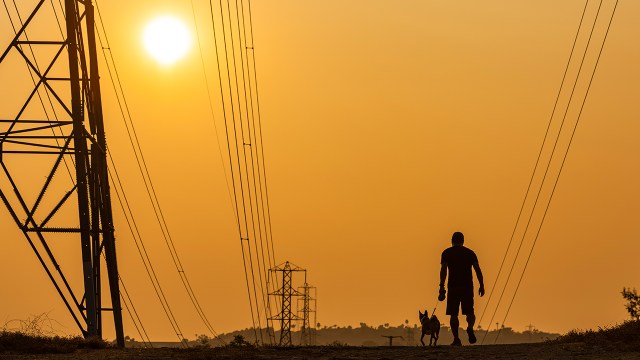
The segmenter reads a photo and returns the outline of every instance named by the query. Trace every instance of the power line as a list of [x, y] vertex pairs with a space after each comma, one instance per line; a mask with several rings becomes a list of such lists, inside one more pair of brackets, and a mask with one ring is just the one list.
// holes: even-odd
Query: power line
[[[263, 287], [263, 292], [269, 293], [268, 285], [269, 283], [268, 277], [269, 269], [275, 265], [271, 260], [269, 245], [268, 239], [263, 239], [263, 222], [266, 223], [264, 208], [264, 197], [261, 190], [260, 162], [258, 148], [262, 149], [262, 138], [259, 142], [256, 135], [255, 116], [253, 101], [253, 88], [251, 85], [251, 80], [249, 62], [246, 23], [243, 0], [240, 0], [240, 8], [241, 16], [238, 16], [238, 27], [242, 29], [241, 34], [244, 41], [244, 47], [240, 41], [240, 50], [242, 66], [244, 95], [247, 114], [247, 121], [250, 128], [248, 132], [251, 144], [250, 149], [250, 156], [253, 184], [253, 189], [256, 200], [257, 235], [254, 224], [254, 234], [260, 245], [261, 258], [263, 266], [264, 284], [266, 284], [266, 291]], [[267, 319], [271, 317], [269, 297], [267, 295], [264, 299], [265, 312]], [[247, 64], [246, 73], [244, 67], [243, 48]], [[265, 261], [265, 242], [267, 249], [267, 261]], [[256, 166], [258, 169], [258, 176], [256, 180]], [[236, 12], [237, 14], [238, 1], [236, 0]], [[258, 189], [258, 182], [260, 185], [260, 193]], [[242, 20], [242, 27], [240, 24], [240, 17]], [[249, 91], [247, 97], [247, 87]], [[253, 132], [253, 137], [250, 136]]]
[[[145, 270], [152, 285], [155, 293], [160, 302], [164, 312], [181, 344], [183, 344], [183, 335], [158, 279], [145, 247], [127, 198], [114, 161], [110, 152], [108, 152], [108, 156], [111, 163], [112, 173], [110, 168], [108, 171], [113, 184], [117, 199], [123, 212], [127, 224], [139, 254], [142, 260]], [[106, 62], [108, 73], [115, 91], [115, 84], [108, 61]], [[100, 34], [96, 32], [104, 53], [104, 48]], [[122, 113], [122, 107], [120, 109]]]
[[[494, 291], [499, 279], [517, 229], [528, 197], [531, 189], [532, 184], [540, 162], [543, 150], [545, 146], [554, 115], [557, 107], [564, 84], [579, 35], [587, 8], [588, 2], [590, 0], [586, 0], [574, 39], [569, 57], [567, 61], [562, 79], [548, 123], [545, 133], [527, 188], [510, 238], [494, 282], [491, 289], [485, 306], [478, 322], [478, 327], [480, 327], [487, 309], [491, 301]], [[489, 322], [489, 327], [487, 330], [487, 334], [493, 320], [493, 317]]]
[[[237, 174], [240, 190], [236, 188], [236, 172], [233, 171], [234, 167], [234, 163], [231, 148], [231, 135], [230, 126], [226, 108], [224, 104], [224, 88], [222, 84], [222, 73], [219, 68], [219, 74], [220, 88], [223, 105], [223, 111], [225, 114], [225, 131], [227, 139], [227, 144], [234, 191], [234, 202], [238, 216], [237, 220], [238, 230], [240, 235], [243, 263], [249, 296], [254, 335], [262, 339], [262, 332], [258, 333], [256, 328], [261, 329], [259, 305], [258, 304], [258, 294], [256, 288], [251, 248], [247, 225], [247, 221], [246, 206], [244, 200], [244, 190], [242, 172], [240, 166], [237, 131], [235, 119], [236, 117], [232, 90], [231, 79], [230, 59], [227, 42], [227, 36], [223, 6], [222, 0], [219, 1], [220, 12], [226, 72], [229, 92], [230, 114], [231, 122], [233, 126], [233, 139], [235, 151], [235, 159], [237, 163]], [[214, 41], [216, 49], [216, 58], [220, 63], [220, 57], [218, 53], [217, 34], [213, 12], [213, 6], [211, 0], [210, 2], [212, 25], [214, 33]], [[229, 29], [231, 33], [232, 48], [233, 50], [233, 31], [231, 22], [229, 20]], [[247, 241], [248, 263], [248, 267], [244, 241]], [[242, 202], [242, 217], [240, 217], [240, 206], [239, 197]], [[227, 5], [229, 17], [230, 19], [230, 5], [228, 0]], [[253, 298], [251, 295], [251, 288], [253, 288]], [[254, 309], [256, 313], [254, 316]]]
[[[222, 71], [220, 63], [220, 58], [218, 42], [218, 33], [216, 30], [212, 0], [209, 0], [210, 19], [211, 18], [218, 75], [219, 86], [222, 105], [222, 109], [225, 127], [225, 133], [227, 141], [227, 151], [229, 158], [229, 162], [233, 192], [233, 196], [234, 212], [236, 216], [236, 223], [240, 237], [240, 241], [245, 278], [246, 287], [249, 301], [252, 325], [256, 339], [258, 338], [256, 327], [256, 323], [250, 285], [249, 276], [243, 241], [238, 203], [237, 198], [237, 193], [235, 177], [235, 173], [233, 170], [233, 164], [231, 152], [231, 147], [229, 135], [228, 124], [229, 120], [227, 114], [225, 96], [223, 88]], [[224, 40], [225, 56], [228, 59], [226, 55], [226, 35], [224, 35], [224, 22], [222, 20], [223, 36]], [[221, 19], [223, 20], [222, 11], [222, 4], [220, 1]], [[227, 69], [227, 73], [229, 73], [228, 64], [225, 62]], [[231, 98], [231, 104], [233, 107], [233, 101]]]
[[[114, 170], [113, 174], [109, 169], [109, 175], [112, 181], [118, 202], [120, 205], [137, 250], [142, 260], [146, 272], [150, 280], [155, 293], [160, 302], [164, 312], [181, 344], [184, 338], [179, 326], [158, 279], [141, 237], [137, 224], [133, 215], [118, 173], [110, 153], [109, 154], [109, 159]], [[120, 194], [122, 191], [122, 197]]]
[[[489, 325], [481, 343], [483, 344], [488, 334], [494, 319], [497, 313], [508, 286], [519, 256], [536, 209], [554, 157], [567, 116], [575, 90], [577, 86], [594, 30], [595, 29], [602, 4], [602, 0], [600, 0], [599, 7], [593, 22], [587, 43], [585, 47], [569, 98], [554, 144], [548, 159], [546, 167], [532, 207], [530, 212], [515, 255], [508, 274], [492, 315], [489, 321]], [[555, 112], [559, 97], [564, 87], [564, 82], [568, 68], [573, 56], [573, 51], [581, 29], [586, 9], [589, 2], [588, 0], [585, 5], [576, 36], [569, 60], [565, 69], [565, 74], [563, 77], [550, 120], [551, 121]], [[547, 137], [545, 133], [545, 140], [540, 150], [542, 153]], [[521, 223], [517, 222], [514, 229], [517, 228]], [[536, 161], [536, 168], [532, 177], [537, 169], [538, 164]], [[494, 342], [497, 341], [497, 335]]]
[[[122, 288], [123, 292], [120, 293], [122, 302], [134, 325], [144, 345], [152, 348], [153, 346], [145, 328], [139, 316], [135, 306], [127, 290], [123, 280], [120, 274], [118, 274], [118, 279]], [[127, 305], [127, 301], [129, 302], [130, 306]]]
[[[232, 89], [235, 89], [237, 104], [238, 123], [233, 116], [233, 131], [235, 139], [236, 157], [238, 168], [240, 183], [240, 191], [244, 217], [244, 229], [245, 229], [247, 249], [250, 261], [249, 261], [257, 315], [257, 321], [261, 343], [264, 342], [261, 329], [260, 303], [258, 301], [259, 293], [264, 303], [264, 287], [262, 281], [260, 265], [259, 259], [257, 264], [258, 272], [258, 283], [262, 287], [262, 291], [258, 292], [256, 285], [256, 280], [255, 269], [253, 260], [254, 256], [251, 249], [251, 238], [253, 233], [253, 240], [256, 245], [256, 256], [258, 256], [257, 251], [256, 236], [253, 213], [253, 208], [247, 163], [246, 147], [251, 145], [251, 137], [246, 142], [243, 120], [243, 115], [241, 101], [237, 60], [235, 40], [231, 11], [231, 0], [227, 0], [227, 10], [229, 26], [229, 34], [231, 53], [231, 61], [233, 68], [233, 77], [235, 84], [235, 88], [231, 86], [231, 78], [229, 78], [229, 93], [233, 93]], [[243, 182], [242, 171], [242, 163], [244, 164], [246, 178]], [[240, 32], [238, 19], [238, 36], [239, 48], [241, 48]], [[249, 227], [249, 220], [246, 213], [248, 213], [251, 220], [251, 233]], [[237, 0], [236, 3], [236, 18], [238, 17], [237, 10]], [[247, 211], [247, 201], [249, 205], [249, 211]], [[240, 138], [238, 136], [238, 127], [239, 127]], [[242, 149], [242, 157], [239, 150]], [[245, 187], [247, 192], [245, 197]]]
[[[255, 222], [254, 224], [255, 218], [252, 211], [251, 216], [253, 234], [256, 235], [255, 226]], [[248, 146], [251, 150], [254, 145], [250, 138], [247, 144], [247, 142], [243, 140], [243, 145]], [[213, 116], [213, 107], [211, 103], [211, 100], [208, 82], [207, 80], [207, 92], [209, 96], [209, 101]], [[249, 209], [253, 209], [250, 190], [249, 188]], [[247, 168], [246, 157], [246, 151], [244, 156], [245, 162], [245, 170], [247, 173], [247, 177], [249, 176], [249, 172]], [[206, 79], [206, 69], [204, 69], [204, 60], [201, 51], [201, 60], [203, 64], [203, 68], [205, 75]], [[246, 81], [242, 81], [245, 85], [244, 87], [245, 93], [245, 98], [246, 100]], [[198, 41], [200, 46], [200, 36], [199, 31], [197, 31]], [[263, 283], [261, 281], [262, 289], [262, 293], [265, 292]], [[243, 205], [243, 214], [246, 215], [246, 209]], [[238, 101], [240, 104], [240, 97], [238, 92]], [[241, 132], [244, 138], [244, 132], [241, 128]], [[243, 196], [244, 194], [244, 188], [241, 189]], [[238, 216], [236, 208], [234, 209], [236, 212], [236, 216]], [[247, 238], [250, 238], [249, 234], [247, 232]], [[194, 21], [195, 19], [195, 9], [194, 11]], [[254, 294], [256, 297], [257, 299], [257, 294]], [[192, 9], [193, 7], [193, 1], [192, 3]], [[243, 79], [244, 77], [244, 71], [243, 73]], [[226, 177], [226, 171], [225, 173], [225, 179]], [[265, 299], [263, 296], [263, 301]], [[233, 171], [233, 168], [230, 170]], [[221, 153], [222, 157], [222, 151]], [[258, 219], [259, 222], [259, 216]], [[255, 238], [254, 241], [255, 244]], [[233, 39], [233, 34], [232, 37]], [[253, 165], [252, 168], [253, 170]], [[233, 204], [233, 199], [232, 202]], [[251, 258], [251, 253], [250, 256]]]
[[254, 80], [256, 96], [256, 109], [258, 128], [258, 134], [257, 138], [260, 140], [258, 144], [260, 151], [260, 157], [262, 168], [262, 177], [260, 171], [258, 171], [259, 181], [260, 185], [264, 182], [264, 192], [260, 189], [262, 196], [261, 198], [263, 202], [264, 200], [263, 209], [266, 209], [266, 218], [265, 225], [268, 236], [268, 242], [271, 246], [271, 263], [270, 267], [276, 264], [275, 259], [275, 251], [273, 243], [273, 237], [271, 225], [271, 219], [266, 176], [266, 167], [264, 161], [265, 158], [264, 153], [263, 141], [260, 111], [259, 90], [257, 79], [257, 72], [255, 58], [255, 47], [254, 42], [251, 4], [251, 0], [248, 1], [249, 24], [251, 39], [251, 46], [246, 48], [250, 50], [252, 60]]
[[[276, 265], [269, 203], [265, 161], [260, 111], [259, 90], [257, 79], [257, 68], [255, 58], [255, 46], [254, 42], [251, 0], [247, 0], [248, 10], [248, 17], [249, 31], [251, 43], [249, 43], [246, 37], [246, 28], [244, 32], [246, 54], [249, 79], [249, 88], [251, 111], [253, 122], [254, 141], [255, 146], [251, 148], [256, 150], [256, 163], [258, 170], [259, 195], [262, 212], [265, 236], [264, 240], [266, 244], [269, 267], [266, 272], [272, 275], [271, 279], [267, 278], [267, 292], [271, 291], [269, 288], [270, 281], [275, 284], [276, 280], [275, 274], [269, 270]], [[268, 325], [273, 313], [271, 307], [270, 297], [267, 295], [267, 329], [272, 342], [275, 343], [275, 335], [273, 332], [273, 324]], [[253, 88], [251, 85], [251, 67], [253, 70]], [[253, 90], [255, 87], [255, 113], [254, 111]], [[279, 312], [280, 305], [276, 303], [276, 312]], [[249, 65], [249, 58], [251, 58], [252, 66]], [[244, 20], [244, 5], [242, 11]], [[256, 122], [258, 131], [256, 134]]]
[[[490, 300], [507, 256], [508, 251], [516, 231], [520, 223], [521, 215], [529, 195], [532, 183], [538, 168], [542, 153], [547, 141], [549, 132], [565, 82], [569, 67], [571, 63], [578, 38], [581, 31], [583, 22], [589, 1], [587, 0], [585, 3], [579, 25], [574, 40], [568, 61], [567, 62], [563, 76], [545, 134], [529, 183], [520, 211], [513, 229], [512, 236], [502, 261], [499, 272], [489, 297]], [[533, 205], [529, 214], [525, 229], [523, 233], [517, 250], [497, 303], [482, 341], [483, 344], [487, 336], [506, 290], [520, 252], [539, 199], [548, 172], [566, 119], [566, 110], [556, 137], [554, 145], [548, 160], [544, 174]], [[580, 70], [576, 76], [571, 94], [572, 97], [578, 81]], [[580, 68], [581, 70], [588, 48], [588, 43], [583, 54]], [[590, 33], [592, 34], [596, 24], [597, 15]], [[567, 111], [571, 102], [571, 97], [566, 107]], [[488, 302], [485, 310], [488, 306]]]
[[[578, 125], [580, 121], [589, 92], [601, 57], [616, 10], [618, 4], [618, 0], [616, 0], [610, 19], [608, 23], [604, 38], [600, 47], [599, 51], [582, 103], [578, 114], [576, 123], [574, 127], [558, 173], [553, 186], [550, 197], [545, 208], [542, 219], [540, 223], [532, 246], [519, 279], [515, 290], [503, 320], [502, 325], [506, 321], [513, 304], [516, 296], [529, 263], [534, 249], [536, 245], [542, 227], [550, 206], [551, 200], [557, 187], [558, 182], [566, 161]], [[496, 342], [500, 334], [499, 330], [496, 338]]]
[[[142, 176], [145, 187], [153, 208], [156, 219], [159, 225], [173, 262], [182, 283], [197, 313], [207, 328], [216, 338], [220, 339], [207, 318], [205, 313], [197, 298], [184, 269], [179, 257], [165, 218], [156, 192], [147, 166], [129, 108], [120, 79], [113, 54], [109, 43], [105, 26], [97, 1], [96, 6], [105, 42], [106, 47], [103, 46], [103, 52], [107, 65], [114, 89], [118, 95], [118, 89], [122, 99], [122, 103], [117, 95], [118, 101], [130, 142], [133, 148], [137, 164]], [[113, 76], [108, 65], [110, 59], [113, 67]], [[102, 45], [102, 39], [99, 35], [100, 41]], [[110, 54], [107, 58], [107, 50]]]
[[[544, 173], [530, 214], [516, 253], [504, 286], [490, 322], [490, 326], [497, 312], [516, 264], [526, 236], [543, 189], [558, 144], [567, 116], [584, 63], [596, 24], [602, 3], [602, 0], [601, 0], [590, 33], [579, 67], [560, 126]], [[551, 202], [551, 198], [547, 201]], [[495, 340], [497, 342], [497, 336]]]
[[[543, 176], [541, 182], [535, 201], [531, 209], [526, 226], [522, 235], [518, 249], [514, 257], [513, 262], [510, 269], [499, 299], [494, 310], [487, 332], [483, 338], [483, 342], [485, 340], [494, 318], [497, 312], [507, 287], [512, 274], [526, 236], [530, 227], [533, 216], [536, 211], [538, 203], [540, 196], [549, 174], [549, 169], [554, 157], [557, 147], [559, 139], [563, 131], [564, 126], [570, 106], [571, 106], [572, 102], [580, 75], [581, 74], [588, 50], [589, 50], [594, 31], [597, 24], [600, 11], [602, 4], [601, 0], [589, 36], [580, 64], [569, 98], [562, 120], [553, 148], [549, 157], [545, 171]], [[553, 191], [547, 201], [547, 208], [549, 206], [553, 196]], [[569, 149], [571, 143], [569, 141], [565, 154], [565, 160], [568, 153]], [[575, 126], [573, 131], [575, 134], [575, 130], [579, 121], [579, 116], [574, 125]], [[560, 92], [565, 85], [564, 84], [565, 77], [563, 77], [563, 83], [562, 81]], [[531, 252], [537, 240], [537, 234], [531, 249]], [[588, 89], [584, 96], [583, 105], [588, 93]], [[606, 40], [606, 34], [602, 44], [603, 47]], [[556, 176], [559, 178], [562, 167]], [[542, 225], [543, 220], [544, 222], [544, 216], [540, 223], [540, 228]], [[593, 70], [595, 74], [595, 72], [596, 65]], [[581, 31], [579, 26], [578, 33]], [[571, 58], [570, 56], [569, 62], [571, 62]], [[555, 104], [554, 106], [554, 114], [555, 112]], [[584, 16], [584, 10], [583, 12], [583, 18]], [[516, 226], [520, 223], [516, 223]], [[573, 138], [572, 134], [571, 141]], [[587, 4], [585, 4], [586, 9]], [[577, 39], [578, 34], [576, 34]], [[581, 24], [582, 26], [582, 19]], [[575, 47], [575, 40], [574, 45]], [[573, 56], [573, 49], [572, 54]], [[565, 74], [566, 76], [566, 69]], [[546, 210], [545, 215], [546, 217]], [[544, 148], [544, 142], [543, 145]], [[555, 191], [555, 185], [554, 188]], [[514, 295], [515, 298], [515, 292]], [[497, 336], [496, 339], [497, 342]]]
[[[259, 203], [256, 199], [255, 215], [252, 193], [257, 197], [257, 191], [254, 160], [254, 143], [255, 137], [251, 136], [252, 130], [255, 135], [255, 129], [252, 125], [252, 118], [249, 108], [249, 102], [251, 98], [251, 94], [247, 95], [247, 79], [245, 70], [243, 53], [246, 52], [246, 31], [244, 17], [244, 13], [240, 16], [240, 11], [244, 9], [241, 0], [239, 6], [238, 0], [235, 0], [235, 10], [238, 33], [238, 44], [240, 59], [240, 67], [242, 75], [242, 81], [243, 97], [247, 123], [247, 131], [248, 143], [245, 142], [245, 137], [242, 120], [242, 113], [240, 113], [240, 120], [243, 143], [243, 154], [245, 170], [247, 177], [247, 190], [248, 196], [252, 230], [255, 249], [258, 272], [258, 276], [262, 294], [268, 293], [266, 286], [268, 283], [268, 270], [265, 260], [260, 217], [260, 208]], [[269, 313], [268, 296], [262, 296], [262, 304], [264, 308], [266, 318], [270, 317]], [[251, 163], [251, 174], [250, 174], [247, 162]], [[249, 147], [249, 156], [247, 159], [246, 148]], [[231, 52], [234, 54], [234, 68], [236, 63], [235, 53]], [[245, 42], [244, 47], [242, 42], [243, 38]], [[256, 220], [258, 229], [256, 231]], [[250, 177], [253, 181], [248, 181]], [[238, 96], [240, 100], [239, 92]]]
[[256, 328], [261, 328], [262, 313], [266, 315], [268, 330], [270, 322], [269, 277], [268, 269], [275, 263], [269, 211], [267, 207], [266, 182], [263, 178], [261, 168], [264, 164], [264, 153], [261, 134], [257, 130], [259, 123], [256, 119], [257, 108], [259, 104], [256, 86], [254, 102], [255, 57], [252, 65], [248, 51], [253, 49], [253, 44], [249, 45], [247, 34], [252, 31], [250, 15], [245, 12], [244, 0], [218, 1], [220, 24], [216, 21], [213, 2], [209, 0], [209, 4], [223, 113], [233, 192], [233, 203], [236, 210], [236, 221], [240, 237], [244, 270], [254, 332], [263, 342], [262, 333], [258, 334]]
[[232, 211], [234, 212], [234, 216], [237, 217], [236, 209], [233, 206], [232, 194], [227, 176], [227, 170], [224, 163], [223, 152], [216, 122], [215, 114], [209, 82], [205, 64], [204, 54], [202, 49], [200, 31], [198, 25], [195, 8], [193, 0], [191, 0], [191, 4], [198, 46], [204, 78], [205, 85], [207, 93], [207, 98], [213, 126], [220, 155], [221, 164], [222, 166], [229, 197], [229, 200], [232, 206]]

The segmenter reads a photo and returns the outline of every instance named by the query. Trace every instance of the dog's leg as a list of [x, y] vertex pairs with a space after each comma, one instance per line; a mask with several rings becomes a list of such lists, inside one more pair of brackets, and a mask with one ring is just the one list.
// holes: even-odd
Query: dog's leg
[[421, 339], [420, 340], [422, 344], [422, 346], [426, 346], [423, 340], [423, 339], [425, 335], [425, 333], [422, 333]]

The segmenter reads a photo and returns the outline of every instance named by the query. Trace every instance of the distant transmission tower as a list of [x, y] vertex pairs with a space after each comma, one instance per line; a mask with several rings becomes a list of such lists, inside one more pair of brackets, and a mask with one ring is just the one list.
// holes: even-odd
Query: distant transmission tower
[[298, 299], [298, 319], [299, 317], [301, 322], [300, 333], [301, 337], [300, 341], [300, 345], [306, 346], [307, 345], [315, 345], [315, 335], [316, 313], [317, 291], [316, 287], [312, 286], [305, 282], [303, 286], [299, 287], [298, 291], [301, 295]]
[[[96, 47], [94, 8], [91, 0], [37, 1], [21, 1], [11, 9], [5, 2], [5, 9], [12, 29], [11, 40], [0, 56], [0, 96], [3, 100], [0, 112], [0, 197], [38, 259], [84, 337], [103, 337], [102, 316], [105, 310], [113, 314], [117, 344], [122, 347], [124, 343], [118, 273], [106, 155], [107, 149], [103, 119]], [[60, 246], [62, 233], [74, 239], [64, 243], [79, 246], [83, 278], [71, 281], [64, 273], [54, 253], [54, 245]], [[105, 255], [111, 304], [102, 304], [101, 258]], [[9, 29], [9, 23], [2, 19], [4, 29]], [[72, 274], [81, 270], [67, 266]], [[73, 289], [81, 283], [82, 289]]]
[[298, 316], [293, 314], [292, 307], [292, 301], [293, 297], [298, 297], [303, 295], [298, 291], [293, 288], [293, 272], [304, 272], [304, 281], [306, 284], [306, 270], [288, 262], [272, 267], [269, 271], [275, 274], [275, 278], [282, 287], [268, 294], [280, 298], [280, 312], [269, 319], [280, 321], [280, 335], [279, 346], [293, 346], [291, 338], [291, 329], [292, 321], [297, 321], [301, 319]]

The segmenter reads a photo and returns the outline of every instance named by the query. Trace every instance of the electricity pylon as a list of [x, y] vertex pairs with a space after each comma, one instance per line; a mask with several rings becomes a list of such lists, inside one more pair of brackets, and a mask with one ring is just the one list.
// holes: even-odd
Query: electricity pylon
[[[113, 313], [117, 345], [124, 346], [124, 341], [114, 233], [106, 155], [107, 148], [103, 120], [96, 45], [94, 7], [91, 0], [64, 0], [64, 9], [61, 2], [21, 1], [12, 13], [6, 10], [13, 29], [12, 39], [0, 56], [0, 97], [4, 100], [0, 109], [0, 197], [29, 244], [84, 337], [103, 337], [102, 316], [106, 310]], [[70, 269], [71, 274], [82, 272], [81, 280], [66, 276], [53, 252], [62, 233], [74, 239], [73, 246], [79, 246], [82, 269]], [[111, 305], [102, 304], [101, 256], [105, 257]], [[54, 25], [59, 13], [64, 15], [62, 24]], [[16, 106], [12, 107], [7, 99], [16, 99]], [[73, 289], [81, 283], [84, 290]], [[57, 236], [55, 243], [50, 239]]]
[[298, 299], [297, 310], [298, 308], [298, 316], [301, 320], [300, 336], [301, 334], [300, 344], [304, 346], [309, 345], [315, 345], [315, 335], [317, 292], [316, 287], [312, 286], [305, 282], [303, 286], [299, 287], [298, 292], [302, 295]]
[[279, 346], [292, 346], [291, 333], [291, 325], [292, 321], [297, 321], [301, 319], [292, 312], [292, 301], [293, 297], [298, 297], [303, 295], [293, 287], [293, 272], [304, 272], [304, 281], [306, 284], [306, 270], [287, 262], [269, 269], [270, 273], [275, 273], [274, 277], [282, 287], [270, 293], [269, 296], [275, 296], [280, 298], [280, 312], [269, 319], [271, 320], [280, 320], [280, 335]]

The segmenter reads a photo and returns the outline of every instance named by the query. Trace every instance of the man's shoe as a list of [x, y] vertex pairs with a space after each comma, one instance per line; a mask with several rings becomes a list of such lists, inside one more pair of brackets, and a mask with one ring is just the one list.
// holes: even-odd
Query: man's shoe
[[467, 328], [467, 332], [469, 339], [469, 343], [471, 344], [475, 344], [477, 341], [476, 337], [474, 333], [473, 328]]
[[461, 342], [459, 338], [455, 338], [453, 342], [452, 341], [451, 346], [462, 346]]

